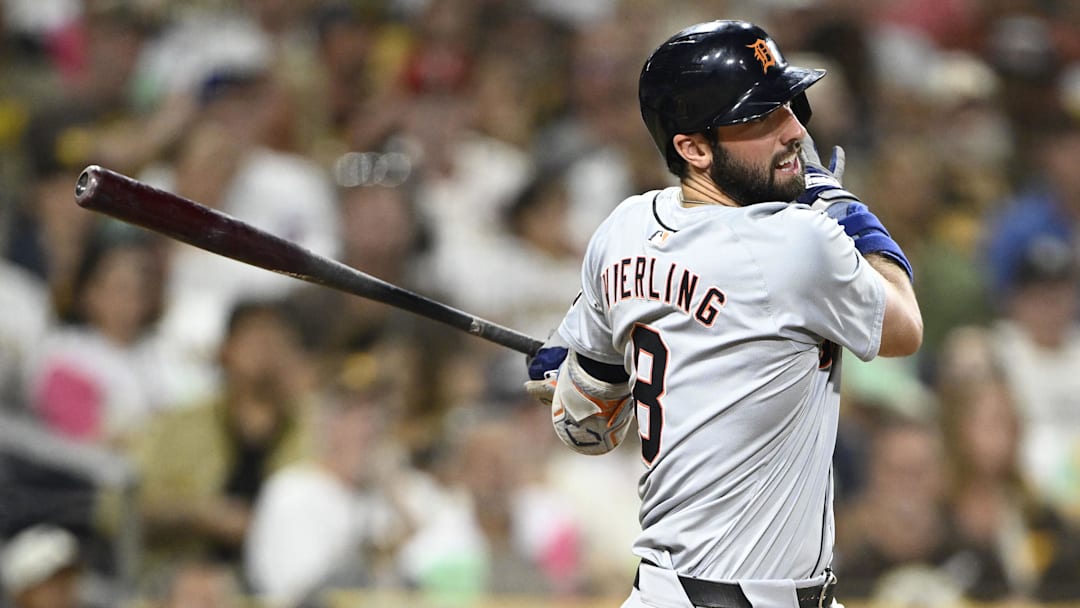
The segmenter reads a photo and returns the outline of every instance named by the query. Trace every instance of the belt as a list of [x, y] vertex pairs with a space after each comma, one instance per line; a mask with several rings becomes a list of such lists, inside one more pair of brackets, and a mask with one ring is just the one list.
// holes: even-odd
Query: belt
[[[677, 576], [689, 600], [697, 608], [754, 608], [738, 584], [704, 580], [682, 575]], [[826, 608], [832, 604], [837, 580], [831, 569], [826, 568], [826, 581], [820, 585], [795, 588], [799, 608]], [[635, 574], [634, 587], [640, 589], [639, 584], [640, 573]], [[643, 559], [641, 563], [656, 567], [654, 563]]]

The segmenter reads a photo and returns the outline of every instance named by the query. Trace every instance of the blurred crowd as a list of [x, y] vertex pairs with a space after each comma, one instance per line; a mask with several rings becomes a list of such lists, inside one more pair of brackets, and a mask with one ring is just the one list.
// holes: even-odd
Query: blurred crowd
[[[847, 150], [845, 184], [872, 207], [912, 259], [927, 335], [918, 356], [863, 364], [848, 356], [836, 466], [839, 598], [934, 605], [961, 600], [1080, 601], [1080, 169], [1080, 2], [1056, 0], [2, 0], [0, 29], [0, 420], [27, 423], [51, 442], [130, 463], [135, 483], [110, 484], [0, 442], [0, 605], [28, 608], [119, 605], [117, 598], [150, 606], [329, 606], [340, 590], [409, 590], [460, 607], [496, 594], [622, 600], [633, 581], [639, 457], [631, 445], [600, 458], [577, 456], [554, 441], [547, 413], [524, 394], [525, 357], [420, 317], [203, 252], [76, 207], [72, 188], [84, 166], [97, 164], [206, 204], [359, 270], [544, 340], [579, 290], [579, 260], [592, 229], [627, 195], [674, 184], [642, 125], [635, 91], [641, 63], [654, 47], [683, 26], [718, 18], [748, 19], [766, 27], [793, 64], [828, 68], [829, 76], [808, 92], [814, 112], [809, 128], [823, 154], [836, 144]], [[116, 558], [116, 538], [137, 523], [136, 563]]]

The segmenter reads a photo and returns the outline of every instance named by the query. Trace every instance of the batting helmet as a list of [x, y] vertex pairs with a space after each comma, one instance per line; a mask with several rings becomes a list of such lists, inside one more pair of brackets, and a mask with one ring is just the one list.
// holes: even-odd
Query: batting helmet
[[749, 22], [723, 20], [697, 24], [679, 32], [658, 47], [645, 62], [639, 81], [639, 103], [644, 122], [672, 172], [681, 176], [685, 163], [673, 147], [673, 135], [705, 132], [714, 127], [737, 124], [758, 118], [789, 102], [797, 118], [806, 125], [811, 113], [804, 91], [825, 74], [825, 70], [794, 67], [786, 62], [772, 38], [761, 28]]

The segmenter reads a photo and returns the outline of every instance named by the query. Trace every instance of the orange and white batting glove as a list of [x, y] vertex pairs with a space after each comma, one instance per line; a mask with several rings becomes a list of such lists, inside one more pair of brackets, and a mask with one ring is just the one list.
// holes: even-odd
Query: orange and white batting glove
[[588, 374], [581, 366], [576, 353], [571, 350], [560, 368], [551, 404], [552, 422], [557, 435], [568, 447], [582, 454], [597, 455], [609, 452], [619, 445], [625, 437], [634, 413], [630, 397], [629, 383], [612, 383], [599, 380]]

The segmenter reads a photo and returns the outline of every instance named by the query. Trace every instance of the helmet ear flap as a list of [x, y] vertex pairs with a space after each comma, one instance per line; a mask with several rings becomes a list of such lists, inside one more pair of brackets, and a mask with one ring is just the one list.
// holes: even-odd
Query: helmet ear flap
[[792, 111], [795, 116], [803, 126], [807, 125], [812, 115], [812, 110], [805, 92], [801, 92], [793, 97], [790, 102], [790, 106]]

